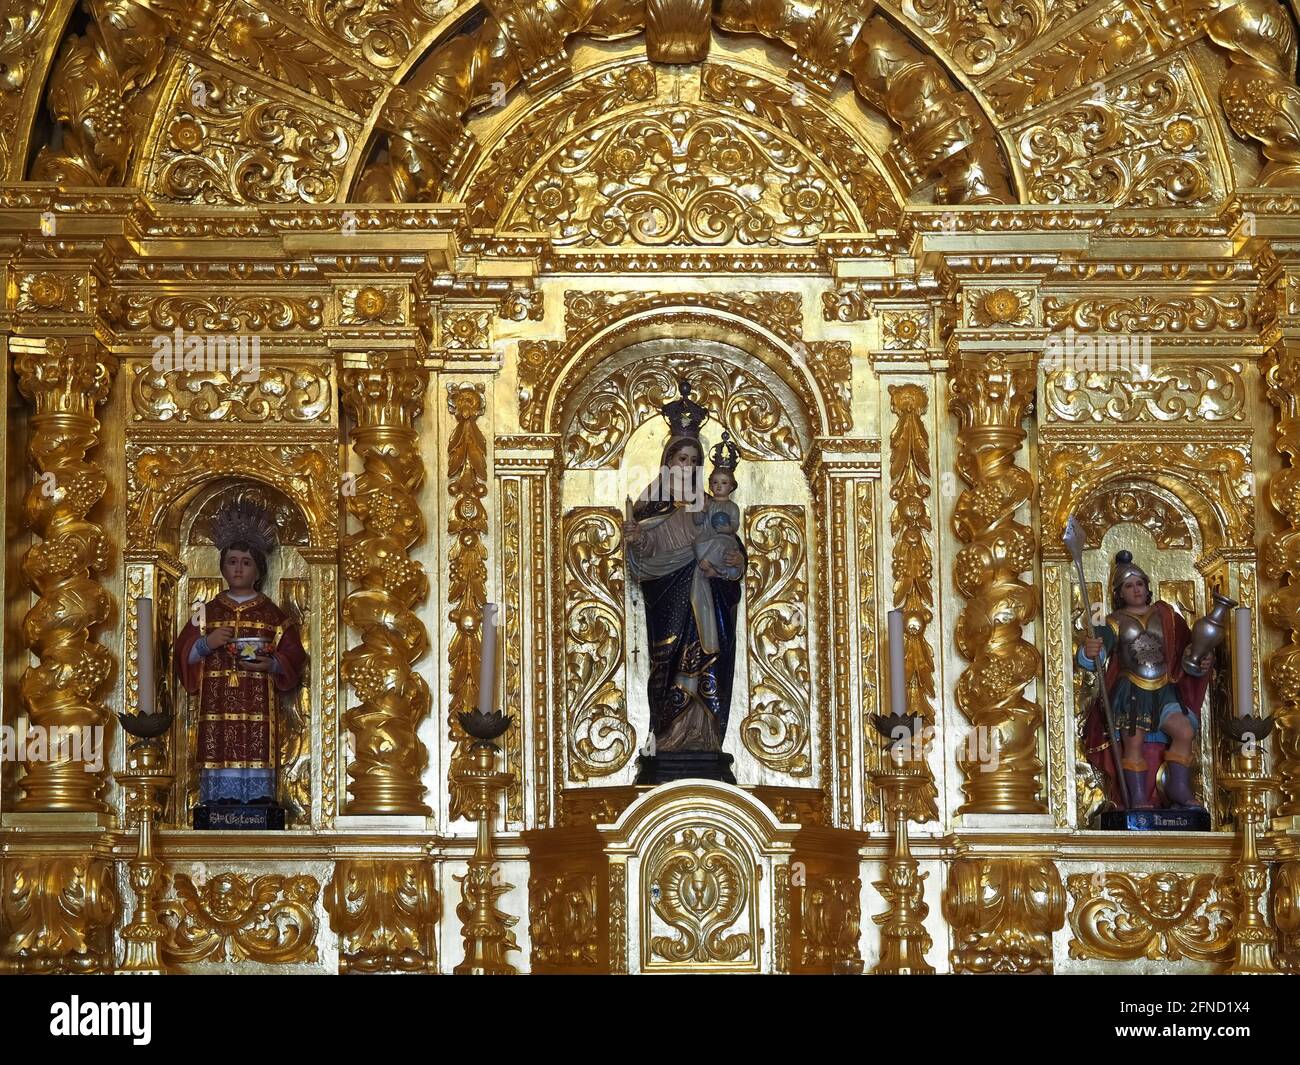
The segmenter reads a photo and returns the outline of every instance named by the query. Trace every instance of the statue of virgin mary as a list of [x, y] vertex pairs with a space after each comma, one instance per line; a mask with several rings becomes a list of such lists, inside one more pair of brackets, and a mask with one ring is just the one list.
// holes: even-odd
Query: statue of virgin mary
[[[713, 753], [717, 779], [731, 780], [729, 757], [720, 755], [727, 726], [735, 666], [737, 615], [746, 555], [739, 539], [718, 576], [706, 576], [697, 560], [696, 544], [705, 516], [707, 499], [703, 490], [704, 445], [699, 434], [708, 412], [690, 399], [690, 385], [682, 381], [680, 398], [660, 409], [672, 430], [662, 453], [660, 474], [641, 494], [624, 526], [630, 577], [638, 582], [644, 600], [650, 649], [649, 708], [656, 756], [689, 752]], [[665, 778], [646, 779], [644, 760], [642, 780], [654, 784]], [[690, 775], [715, 775], [706, 768]]]

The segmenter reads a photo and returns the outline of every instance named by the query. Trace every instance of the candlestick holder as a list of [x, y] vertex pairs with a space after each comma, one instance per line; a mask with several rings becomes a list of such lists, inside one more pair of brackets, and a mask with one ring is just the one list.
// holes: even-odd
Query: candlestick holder
[[127, 974], [165, 975], [161, 946], [169, 931], [158, 918], [156, 902], [164, 887], [164, 867], [153, 851], [153, 824], [161, 814], [175, 775], [168, 771], [166, 753], [161, 737], [170, 727], [173, 714], [166, 712], [139, 715], [118, 714], [118, 718], [126, 732], [137, 738], [127, 750], [127, 769], [115, 775], [125, 792], [127, 825], [138, 827], [137, 855], [129, 864], [129, 881], [137, 900], [134, 915], [121, 934], [125, 944], [124, 960], [116, 972]]
[[469, 764], [457, 772], [457, 779], [469, 797], [467, 817], [477, 822], [477, 844], [465, 876], [455, 878], [462, 886], [462, 899], [456, 910], [461, 925], [466, 957], [452, 972], [456, 975], [513, 975], [517, 971], [507, 960], [508, 951], [520, 949], [511, 928], [518, 920], [496, 909], [496, 900], [513, 886], [499, 882], [492, 835], [498, 792], [503, 793], [513, 780], [513, 773], [495, 771], [495, 761], [499, 749], [493, 741], [513, 723], [513, 718], [497, 712], [489, 714], [477, 710], [457, 715], [467, 733], [477, 740], [469, 749]]
[[891, 740], [887, 748], [886, 768], [871, 774], [871, 781], [881, 795], [887, 821], [893, 822], [893, 851], [886, 863], [885, 879], [874, 884], [890, 907], [885, 913], [873, 916], [873, 921], [881, 926], [882, 944], [880, 959], [872, 973], [891, 975], [932, 975], [936, 970], [925, 961], [925, 954], [933, 945], [923, 923], [930, 910], [923, 900], [926, 875], [919, 872], [919, 865], [910, 852], [908, 825], [922, 791], [928, 781], [922, 751], [918, 750], [916, 737], [924, 734], [924, 720], [917, 715], [874, 715], [873, 723], [877, 731]]
[[1221, 777], [1221, 784], [1237, 794], [1236, 807], [1242, 840], [1241, 854], [1233, 872], [1240, 899], [1240, 911], [1232, 933], [1238, 949], [1228, 972], [1235, 975], [1278, 975], [1273, 958], [1276, 935], [1263, 911], [1268, 884], [1268, 871], [1257, 850], [1257, 831], [1266, 814], [1268, 796], [1279, 784], [1278, 778], [1264, 773], [1260, 742], [1272, 731], [1273, 719], [1242, 716], [1230, 720], [1227, 727], [1235, 746], [1231, 771]]

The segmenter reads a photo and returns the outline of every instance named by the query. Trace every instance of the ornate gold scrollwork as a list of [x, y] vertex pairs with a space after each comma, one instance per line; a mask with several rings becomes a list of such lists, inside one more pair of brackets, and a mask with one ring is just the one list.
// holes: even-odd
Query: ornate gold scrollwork
[[563, 444], [569, 468], [594, 468], [616, 463], [628, 439], [639, 425], [658, 416], [659, 408], [676, 395], [678, 379], [689, 375], [695, 401], [716, 413], [719, 423], [730, 431], [744, 458], [801, 459], [802, 447], [788, 411], [775, 394], [750, 370], [695, 351], [657, 359], [649, 358], [615, 371], [582, 396]]
[[169, 50], [167, 24], [154, 11], [130, 0], [86, 0], [90, 16], [84, 36], [69, 36], [53, 69], [47, 91], [49, 113], [62, 132], [60, 147], [43, 146], [33, 166], [31, 178], [75, 187], [120, 185], [125, 181], [133, 154], [151, 113]]
[[[933, 558], [929, 543], [931, 520], [927, 502], [931, 492], [932, 469], [930, 455], [929, 435], [924, 419], [928, 406], [927, 391], [918, 385], [889, 386], [890, 407], [897, 420], [890, 436], [890, 497], [896, 505], [889, 524], [894, 541], [891, 565], [894, 607], [904, 611], [904, 648], [905, 674], [908, 678], [907, 713], [920, 716], [929, 727], [935, 726], [935, 660], [925, 632], [933, 618]], [[925, 771], [931, 778], [928, 785], [911, 790], [919, 806], [918, 820], [937, 819], [937, 791], [927, 763]]]
[[469, 738], [459, 722], [458, 713], [472, 711], [478, 704], [478, 667], [482, 646], [481, 624], [486, 595], [487, 575], [485, 538], [488, 531], [488, 515], [482, 501], [487, 493], [486, 440], [478, 423], [486, 408], [483, 385], [459, 384], [447, 386], [447, 410], [456, 419], [448, 444], [447, 489], [452, 498], [447, 530], [453, 541], [449, 554], [449, 580], [447, 600], [451, 608], [450, 618], [455, 630], [448, 647], [450, 701], [448, 722], [449, 736], [454, 745], [447, 779], [451, 797], [450, 815], [453, 819], [467, 815], [471, 796], [459, 780], [458, 771], [469, 765]]
[[563, 534], [565, 588], [564, 669], [565, 711], [570, 777], [579, 781], [615, 773], [627, 763], [636, 746], [635, 729], [628, 723], [624, 687], [617, 682], [623, 669], [624, 589], [621, 537], [617, 511], [599, 508], [578, 508], [565, 515]]
[[342, 118], [338, 108], [305, 108], [293, 92], [260, 89], [240, 81], [216, 63], [191, 60], [175, 83], [170, 110], [150, 159], [148, 185], [158, 198], [202, 205], [328, 203], [338, 196], [341, 175], [360, 133], [359, 120]]
[[339, 973], [437, 972], [436, 927], [441, 907], [432, 864], [424, 860], [383, 860], [351, 859], [337, 861], [322, 902], [330, 917], [330, 928], [340, 936]]
[[967, 799], [962, 812], [1045, 812], [1039, 792], [1042, 765], [1037, 754], [1037, 735], [1043, 720], [1041, 708], [1025, 697], [1025, 689], [1041, 670], [1041, 654], [1023, 636], [1024, 627], [1038, 614], [1035, 590], [1019, 576], [1033, 567], [1037, 546], [1032, 528], [1015, 519], [1017, 510], [1034, 495], [1033, 477], [1015, 461], [1026, 434], [1020, 424], [1034, 397], [1035, 375], [1032, 357], [963, 355], [952, 373], [950, 408], [959, 419], [957, 471], [969, 486], [956, 501], [952, 520], [963, 546], [955, 559], [954, 582], [967, 601], [956, 627], [956, 647], [971, 664], [956, 683], [956, 703], [975, 730], [976, 743], [968, 743], [958, 758]]
[[106, 493], [107, 476], [86, 454], [97, 446], [100, 426], [95, 411], [108, 397], [115, 363], [94, 339], [10, 340], [19, 391], [33, 405], [28, 459], [37, 476], [24, 499], [24, 520], [39, 538], [24, 555], [23, 572], [38, 598], [23, 620], [23, 641], [39, 664], [24, 668], [17, 692], [33, 726], [48, 737], [48, 749], [26, 760], [18, 811], [107, 811], [100, 795], [106, 784], [104, 768], [92, 769], [94, 756], [84, 748], [93, 735], [104, 735], [112, 718], [99, 700], [113, 666], [113, 654], [92, 637], [92, 631], [111, 615], [111, 596], [96, 578], [109, 567], [112, 543], [102, 527], [86, 518]]
[[861, 880], [856, 877], [825, 875], [810, 876], [802, 891], [802, 914], [801, 918], [802, 964], [812, 966], [861, 965], [862, 960], [859, 947], [861, 915]]
[[950, 953], [954, 971], [968, 973], [1024, 973], [1052, 971], [1052, 933], [1064, 925], [1067, 897], [1054, 862], [1037, 858], [980, 859], [962, 858], [953, 862], [943, 900], [943, 913], [953, 927], [955, 945]]
[[114, 965], [113, 928], [120, 909], [112, 862], [89, 856], [24, 856], [9, 854], [3, 861], [0, 883], [0, 924], [7, 935], [0, 947], [0, 973], [91, 973], [111, 971]]
[[1291, 186], [1300, 182], [1300, 90], [1295, 86], [1296, 36], [1289, 14], [1277, 0], [1238, 0], [1221, 7], [1205, 24], [1209, 37], [1228, 52], [1229, 67], [1220, 89], [1220, 99], [1231, 128], [1243, 139], [1258, 141], [1268, 162], [1256, 183], [1262, 186]]
[[1079, 370], [1054, 370], [1047, 374], [1044, 385], [1044, 412], [1049, 421], [1094, 423], [1213, 422], [1244, 420], [1247, 395], [1240, 363], [1208, 365], [1188, 362], [1164, 363], [1146, 368]]
[[596, 873], [569, 873], [534, 878], [529, 885], [530, 911], [530, 936], [532, 944], [532, 963], [560, 967], [595, 966], [599, 961], [599, 930]]
[[647, 892], [650, 909], [676, 933], [651, 937], [647, 927], [642, 936], [649, 939], [648, 955], [675, 964], [726, 965], [751, 958], [755, 947], [755, 930], [750, 926], [747, 911], [756, 888], [754, 860], [724, 829], [709, 825], [680, 828], [660, 842], [647, 862], [643, 890]]
[[175, 876], [176, 898], [159, 903], [159, 916], [171, 926], [171, 936], [163, 948], [164, 959], [169, 963], [220, 962], [228, 958], [275, 964], [313, 962], [317, 959], [315, 906], [320, 890], [318, 881], [307, 875], [265, 875], [252, 879], [240, 873], [225, 872], [197, 885], [185, 873]]
[[1222, 196], [1225, 184], [1208, 130], [1213, 119], [1204, 113], [1201, 95], [1184, 63], [1172, 57], [1165, 69], [1145, 70], [1109, 87], [1097, 82], [1093, 94], [1019, 130], [1016, 142], [1022, 165], [1027, 169], [1029, 198], [1036, 203], [1112, 203], [1128, 207], [1170, 207], [1198, 205]]
[[1272, 717], [1277, 727], [1272, 738], [1274, 769], [1278, 777], [1282, 797], [1275, 813], [1282, 817], [1300, 816], [1300, 400], [1300, 343], [1282, 341], [1269, 353], [1264, 372], [1269, 398], [1278, 409], [1274, 446], [1287, 460], [1285, 467], [1273, 472], [1268, 485], [1268, 498], [1284, 525], [1264, 538], [1260, 552], [1260, 568], [1268, 579], [1285, 583], [1264, 599], [1264, 615], [1269, 624], [1282, 631], [1285, 643], [1269, 655], [1267, 669], [1275, 694]]
[[897, 133], [894, 150], [907, 157], [913, 183], [939, 179], [944, 202], [1004, 202], [1011, 197], [1004, 170], [982, 112], [970, 97], [952, 90], [941, 67], [933, 58], [918, 51], [905, 36], [878, 14], [873, 15], [874, 3], [823, 2], [804, 5], [791, 0], [763, 4], [748, 0], [724, 0], [713, 17], [720, 29], [757, 34], [782, 41], [796, 51], [795, 68], [813, 91], [827, 92], [841, 70], [848, 70], [858, 93], [885, 114]]
[[1141, 439], [1112, 442], [1055, 442], [1040, 446], [1042, 531], [1045, 542], [1058, 542], [1066, 520], [1075, 505], [1116, 480], [1124, 486], [1146, 481], [1172, 493], [1193, 514], [1207, 550], [1223, 545], [1244, 546], [1254, 542], [1253, 481], [1248, 444], [1196, 441], [1183, 443]]
[[[707, 41], [689, 0], [677, 0], [669, 30], [665, 19], [668, 5], [545, 5], [535, 11], [496, 2], [489, 17], [467, 32], [447, 40], [426, 57], [405, 86], [390, 95], [378, 123], [388, 134], [388, 158], [373, 163], [362, 176], [358, 198], [399, 201], [436, 200], [445, 187], [459, 185], [478, 156], [478, 144], [464, 126], [464, 115], [477, 101], [495, 100], [523, 80], [535, 88], [547, 86], [566, 72], [564, 40], [568, 35], [623, 36], [648, 26], [651, 53], [698, 54]], [[801, 78], [816, 91], [825, 92], [841, 70], [849, 70], [860, 94], [880, 108], [899, 132], [899, 151], [907, 156], [914, 182], [939, 177], [948, 201], [1003, 202], [1011, 195], [982, 113], [969, 97], [951, 90], [941, 68], [880, 16], [868, 19], [873, 4], [829, 7], [800, 32], [793, 31], [805, 9], [784, 2], [777, 12], [764, 12], [743, 1], [725, 5], [713, 17], [720, 29], [757, 33], [786, 42], [798, 52], [794, 64]], [[538, 202], [566, 203], [566, 195], [557, 187], [547, 186]]]
[[1071, 874], [1068, 879], [1069, 892], [1074, 901], [1069, 920], [1074, 935], [1069, 944], [1070, 958], [1123, 960], [1140, 958], [1177, 960], [1226, 961], [1231, 957], [1237, 904], [1232, 876], [1159, 872], [1143, 876], [1112, 872], [1097, 874]]
[[350, 778], [347, 814], [428, 814], [421, 777], [428, 755], [416, 732], [432, 706], [428, 685], [413, 666], [428, 651], [428, 632], [411, 607], [428, 596], [428, 576], [408, 551], [425, 533], [424, 519], [415, 495], [425, 475], [414, 424], [423, 407], [427, 373], [416, 360], [376, 353], [369, 368], [344, 370], [341, 391], [353, 419], [352, 446], [366, 467], [345, 494], [346, 504], [362, 527], [341, 544], [342, 573], [355, 587], [344, 602], [343, 621], [361, 633], [362, 642], [345, 652], [339, 674], [353, 688], [359, 702], [344, 713], [344, 722], [355, 738], [355, 756], [347, 771]]
[[225, 421], [297, 424], [329, 419], [333, 409], [332, 369], [327, 363], [261, 367], [255, 381], [242, 374], [217, 370], [159, 371], [144, 362], [131, 368], [131, 395], [134, 421], [192, 423]]
[[745, 509], [745, 542], [750, 549], [746, 581], [749, 706], [739, 729], [745, 748], [767, 768], [798, 777], [811, 775], [811, 676], [808, 648], [807, 527], [802, 506], [769, 505]]

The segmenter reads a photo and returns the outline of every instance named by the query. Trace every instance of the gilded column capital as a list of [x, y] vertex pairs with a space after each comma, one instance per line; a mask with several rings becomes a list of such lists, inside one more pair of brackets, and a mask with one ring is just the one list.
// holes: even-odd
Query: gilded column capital
[[116, 359], [94, 337], [44, 337], [36, 338], [14, 337], [9, 342], [20, 393], [32, 404], [35, 415], [61, 414], [76, 415], [93, 419], [98, 405], [106, 401], [110, 391]]
[[973, 353], [961, 352], [951, 370], [949, 411], [958, 417], [960, 432], [970, 437], [974, 434], [1014, 434], [1017, 440], [1025, 435], [1020, 423], [1031, 412], [1035, 393], [1038, 356], [1031, 352], [1001, 353]]
[[416, 358], [405, 353], [378, 352], [371, 355], [367, 367], [347, 367], [342, 371], [340, 392], [346, 408], [354, 419], [357, 429], [401, 428], [413, 431], [415, 419], [422, 413], [429, 374]]

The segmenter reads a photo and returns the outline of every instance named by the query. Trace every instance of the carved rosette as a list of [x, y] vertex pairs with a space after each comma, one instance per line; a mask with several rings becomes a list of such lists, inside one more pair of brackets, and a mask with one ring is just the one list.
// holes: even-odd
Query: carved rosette
[[94, 340], [57, 338], [28, 340], [14, 338], [10, 343], [19, 390], [33, 407], [27, 458], [37, 477], [24, 498], [24, 519], [39, 539], [26, 553], [21, 570], [38, 597], [22, 623], [23, 642], [40, 664], [23, 669], [18, 692], [33, 728], [44, 729], [51, 749], [26, 762], [18, 811], [106, 811], [100, 796], [106, 782], [104, 769], [91, 771], [92, 758], [83, 741], [110, 724], [110, 713], [99, 699], [113, 666], [113, 654], [92, 637], [92, 631], [111, 615], [111, 596], [95, 576], [109, 568], [112, 545], [102, 526], [86, 519], [106, 492], [107, 476], [87, 455], [97, 445], [100, 426], [95, 409], [108, 398], [114, 366], [112, 359]]
[[1037, 614], [1037, 592], [1019, 576], [1033, 567], [1037, 546], [1032, 528], [1016, 520], [1016, 510], [1034, 497], [1034, 479], [1016, 460], [1026, 434], [1020, 424], [1034, 399], [1035, 371], [1032, 356], [964, 355], [952, 372], [950, 409], [959, 419], [957, 471], [967, 485], [954, 506], [953, 522], [964, 547], [956, 555], [954, 581], [967, 603], [956, 624], [956, 646], [970, 664], [956, 685], [956, 702], [976, 733], [958, 755], [967, 799], [962, 813], [1046, 812], [1039, 794], [1042, 766], [1037, 753], [1037, 734], [1044, 720], [1040, 707], [1025, 697], [1025, 689], [1041, 670], [1041, 655], [1023, 636], [1024, 628]]
[[952, 864], [943, 900], [943, 913], [953, 929], [954, 946], [950, 954], [954, 971], [961, 973], [1050, 973], [1052, 969], [1052, 933], [1064, 925], [1067, 897], [1054, 862], [1038, 858], [961, 858]]
[[746, 749], [766, 767], [801, 778], [811, 774], [811, 675], [808, 646], [807, 529], [802, 506], [771, 505], [746, 509], [745, 543], [750, 550], [746, 581], [749, 705], [739, 730]]
[[311, 876], [270, 874], [253, 878], [234, 872], [227, 872], [197, 884], [185, 873], [175, 876], [176, 897], [158, 904], [158, 912], [172, 932], [163, 947], [164, 960], [170, 963], [219, 962], [230, 959], [275, 964], [308, 963], [317, 961], [315, 905], [320, 891], [319, 883]]
[[483, 501], [487, 493], [486, 439], [478, 423], [486, 409], [483, 385], [457, 384], [447, 386], [448, 412], [455, 418], [448, 445], [447, 488], [452, 500], [447, 526], [450, 535], [448, 600], [451, 607], [450, 619], [454, 630], [448, 649], [450, 688], [449, 736], [454, 745], [448, 775], [451, 819], [470, 815], [472, 797], [460, 780], [459, 772], [470, 765], [470, 739], [460, 724], [457, 714], [474, 710], [478, 700], [479, 663], [482, 651], [482, 617], [486, 600], [488, 515]]
[[1073, 874], [1068, 879], [1069, 892], [1074, 904], [1069, 917], [1074, 935], [1069, 944], [1070, 958], [1128, 960], [1139, 958], [1222, 962], [1231, 959], [1237, 903], [1232, 877], [1209, 874], [1178, 875], [1167, 871], [1140, 877], [1123, 873]]
[[635, 731], [628, 721], [622, 680], [625, 618], [622, 543], [617, 511], [603, 508], [578, 508], [566, 515], [563, 529], [565, 597], [564, 660], [565, 708], [570, 778], [580, 781], [615, 773], [627, 763], [636, 745]]
[[378, 353], [368, 368], [344, 370], [341, 391], [353, 423], [350, 442], [365, 468], [344, 493], [347, 507], [362, 528], [343, 539], [341, 554], [344, 576], [355, 586], [343, 605], [343, 621], [361, 633], [361, 643], [345, 652], [339, 672], [359, 700], [342, 717], [355, 739], [355, 755], [347, 770], [350, 779], [346, 814], [428, 814], [421, 777], [428, 755], [416, 732], [432, 706], [428, 686], [413, 666], [428, 650], [427, 630], [412, 609], [428, 595], [428, 581], [422, 566], [407, 553], [426, 531], [416, 493], [425, 476], [414, 422], [421, 412], [428, 375], [415, 360]]
[[112, 971], [114, 961], [112, 933], [120, 908], [112, 862], [86, 856], [9, 856], [5, 859], [0, 884], [0, 925], [7, 933], [0, 947], [0, 973], [80, 974]]
[[[931, 520], [927, 502], [931, 493], [932, 470], [929, 437], [925, 422], [928, 400], [925, 389], [914, 383], [889, 387], [890, 407], [896, 419], [890, 438], [890, 497], [895, 505], [889, 526], [894, 538], [891, 565], [894, 607], [904, 612], [904, 661], [908, 687], [906, 705], [908, 714], [920, 716], [930, 728], [935, 725], [935, 662], [926, 631], [933, 618], [933, 558], [930, 546]], [[929, 820], [938, 818], [937, 792], [928, 763], [924, 768], [930, 783], [912, 790], [918, 819]]]
[[384, 860], [350, 859], [338, 861], [325, 890], [323, 904], [330, 917], [330, 927], [339, 937], [339, 974], [389, 972], [437, 972], [436, 927], [441, 908], [432, 864], [422, 860]]

